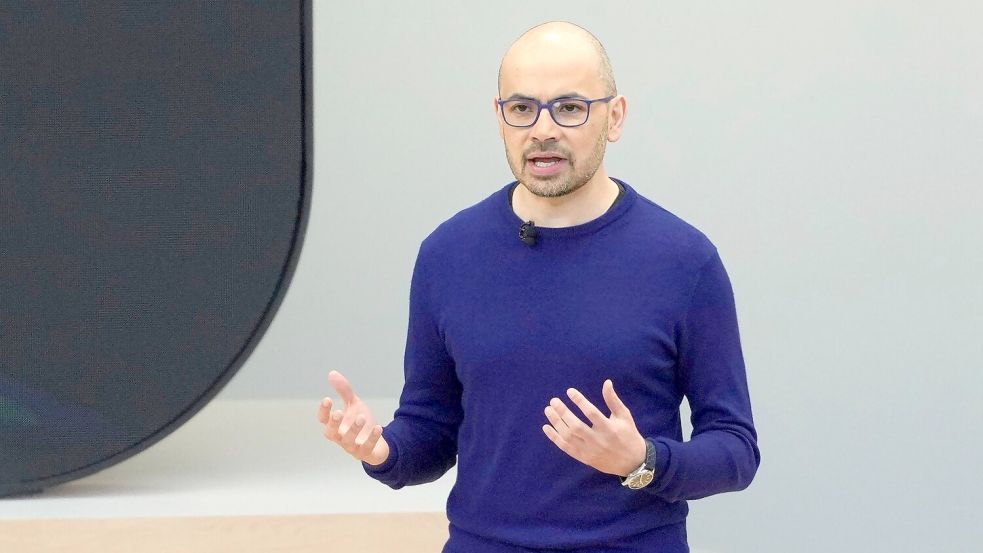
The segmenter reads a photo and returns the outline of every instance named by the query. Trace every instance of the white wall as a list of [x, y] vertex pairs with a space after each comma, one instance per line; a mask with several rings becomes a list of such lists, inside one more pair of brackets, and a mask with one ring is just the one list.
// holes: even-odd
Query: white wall
[[237, 398], [319, 398], [331, 392], [325, 377], [332, 367], [346, 372], [363, 395], [396, 397], [401, 389], [409, 279], [418, 244], [437, 224], [512, 180], [492, 110], [499, 59], [513, 39], [530, 26], [555, 18], [587, 26], [606, 46], [629, 109], [623, 139], [608, 147], [607, 170], [702, 230], [717, 244], [734, 285], [762, 464], [750, 489], [691, 502], [690, 539], [696, 549], [719, 552], [969, 551], [983, 541], [980, 525], [981, 392], [983, 347], [975, 332], [983, 327], [983, 225], [977, 221], [983, 206], [983, 3], [977, 1], [697, 2], [388, 2], [348, 3], [314, 0], [315, 190], [304, 250], [289, 292], [264, 339], [222, 395]]

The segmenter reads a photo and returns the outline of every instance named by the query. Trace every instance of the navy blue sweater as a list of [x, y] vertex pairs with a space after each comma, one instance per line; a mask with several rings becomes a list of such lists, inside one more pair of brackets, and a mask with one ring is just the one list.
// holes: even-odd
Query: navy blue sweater
[[[502, 552], [557, 548], [569, 549], [686, 552], [687, 500], [747, 488], [760, 463], [731, 284], [715, 246], [703, 233], [617, 179], [624, 189], [623, 197], [599, 218], [572, 227], [538, 227], [537, 243], [529, 247], [517, 235], [522, 222], [510, 206], [511, 183], [440, 224], [420, 245], [410, 284], [408, 333], [404, 359], [405, 383], [393, 421], [383, 429], [392, 455], [378, 467], [362, 463], [366, 473], [394, 489], [434, 481], [457, 463], [457, 479], [446, 503], [451, 535], [445, 551]], [[564, 392], [573, 386], [609, 416], [600, 389], [608, 377], [631, 412], [641, 434], [656, 444], [656, 479], [642, 490], [629, 490], [618, 479], [573, 459], [546, 438], [544, 407], [556, 396], [590, 424]], [[679, 406], [685, 394], [691, 407], [692, 439], [683, 442]]]

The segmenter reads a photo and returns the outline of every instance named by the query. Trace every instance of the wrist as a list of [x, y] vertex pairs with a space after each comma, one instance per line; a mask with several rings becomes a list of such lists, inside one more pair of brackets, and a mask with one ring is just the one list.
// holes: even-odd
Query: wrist
[[630, 466], [620, 475], [622, 478], [626, 477], [642, 465], [646, 461], [647, 455], [647, 445], [646, 440], [640, 433], [636, 442], [636, 446], [632, 448], [632, 453], [630, 459]]
[[627, 475], [619, 477], [623, 486], [637, 490], [649, 485], [655, 479], [655, 467], [656, 459], [655, 444], [653, 441], [643, 438], [646, 449], [644, 459], [637, 468]]

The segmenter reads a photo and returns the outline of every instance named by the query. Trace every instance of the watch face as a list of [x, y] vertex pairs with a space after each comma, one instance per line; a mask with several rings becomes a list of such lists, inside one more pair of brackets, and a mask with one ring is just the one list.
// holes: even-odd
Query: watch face
[[628, 487], [632, 489], [639, 489], [646, 486], [652, 482], [654, 474], [654, 471], [645, 471], [632, 478], [629, 483]]

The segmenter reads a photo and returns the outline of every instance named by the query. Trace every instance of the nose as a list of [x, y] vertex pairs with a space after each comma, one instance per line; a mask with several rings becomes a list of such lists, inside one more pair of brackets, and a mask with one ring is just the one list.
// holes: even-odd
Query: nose
[[536, 122], [530, 129], [530, 137], [540, 141], [555, 140], [560, 128], [555, 122], [552, 117], [549, 107], [542, 107]]

